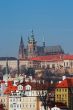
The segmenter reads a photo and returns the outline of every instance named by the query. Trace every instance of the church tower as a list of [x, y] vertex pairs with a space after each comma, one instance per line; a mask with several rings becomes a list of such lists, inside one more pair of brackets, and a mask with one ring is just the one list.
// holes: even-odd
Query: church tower
[[43, 36], [43, 48], [45, 48], [45, 38]]
[[21, 39], [19, 47], [19, 51], [18, 58], [21, 59], [25, 59], [24, 46], [24, 44], [22, 36], [21, 35]]
[[9, 72], [8, 63], [8, 59], [6, 57], [6, 66], [5, 71], [5, 75], [3, 75], [3, 80], [7, 82], [9, 77]]
[[36, 45], [37, 41], [36, 43], [34, 36], [33, 31], [32, 29], [32, 33], [30, 38], [28, 38], [28, 58], [34, 57], [37, 56], [37, 46]]

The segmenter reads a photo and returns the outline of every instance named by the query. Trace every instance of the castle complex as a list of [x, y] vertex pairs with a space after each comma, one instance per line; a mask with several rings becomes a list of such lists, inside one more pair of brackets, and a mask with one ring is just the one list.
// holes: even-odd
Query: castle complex
[[[34, 35], [33, 30], [29, 38], [28, 39], [27, 46], [24, 46], [23, 38], [21, 36], [20, 46], [19, 44], [18, 58], [10, 57], [0, 57], [0, 67], [2, 68], [6, 67], [6, 58], [8, 62], [8, 67], [11, 69], [15, 69], [15, 71], [18, 67], [18, 63], [19, 65], [19, 68], [23, 67], [30, 68], [32, 68], [30, 67], [37, 69], [47, 68], [47, 67], [52, 69], [53, 67], [55, 70], [55, 71], [68, 69], [69, 73], [73, 73], [73, 55], [69, 54], [65, 54], [65, 53], [61, 46], [60, 45], [52, 46], [46, 46], [46, 45], [45, 41], [42, 42], [42, 46], [39, 46], [36, 41]], [[65, 72], [64, 70], [63, 73]], [[19, 60], [19, 63], [18, 62]]]
[[19, 51], [18, 55], [19, 59], [27, 59], [38, 56], [52, 55], [63, 54], [64, 54], [64, 52], [60, 45], [56, 46], [46, 46], [45, 41], [42, 42], [42, 46], [38, 46], [38, 45], [35, 39], [33, 31], [32, 30], [32, 34], [31, 35], [29, 39], [28, 37], [28, 43], [26, 47], [24, 45], [23, 39], [21, 36], [20, 46], [19, 47]]

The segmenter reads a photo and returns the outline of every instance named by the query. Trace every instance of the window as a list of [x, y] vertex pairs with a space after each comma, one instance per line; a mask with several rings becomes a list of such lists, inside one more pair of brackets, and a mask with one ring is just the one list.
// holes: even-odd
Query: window
[[73, 64], [72, 63], [71, 61], [70, 64], [71, 68]]
[[65, 93], [65, 98], [67, 98], [67, 95]]
[[17, 105], [17, 109], [19, 106], [20, 105]]
[[20, 100], [21, 102], [21, 97]]
[[10, 107], [13, 108], [13, 105], [11, 103]]
[[65, 67], [65, 63], [64, 61], [64, 65]]
[[35, 105], [32, 106], [35, 107]]
[[1, 101], [2, 103], [2, 98]]
[[67, 61], [67, 65], [68, 67], [68, 63]]
[[47, 66], [48, 70], [50, 67], [49, 63]]
[[64, 94], [61, 96], [64, 97]]
[[55, 64], [52, 64], [52, 68], [55, 68]]
[[61, 89], [59, 89], [59, 92], [61, 92]]
[[15, 99], [12, 100], [15, 101]]
[[34, 90], [33, 93], [34, 95]]
[[65, 92], [67, 92], [67, 89], [65, 89]]
[[24, 103], [23, 106], [24, 108]]
[[14, 107], [16, 107], [16, 104], [14, 104]]
[[57, 97], [58, 99], [58, 94]]
[[12, 99], [9, 100], [12, 102]]
[[5, 98], [4, 101], [5, 103]]
[[57, 89], [56, 89], [57, 91], [59, 90]]

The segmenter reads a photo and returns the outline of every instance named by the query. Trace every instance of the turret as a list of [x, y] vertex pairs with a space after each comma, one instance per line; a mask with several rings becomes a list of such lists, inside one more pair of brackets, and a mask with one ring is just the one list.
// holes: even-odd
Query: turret
[[28, 38], [28, 58], [31, 57], [33, 57], [37, 55], [37, 49], [36, 42], [34, 36], [33, 30], [32, 29], [32, 33], [30, 38]]
[[45, 46], [45, 38], [43, 36], [43, 49]]

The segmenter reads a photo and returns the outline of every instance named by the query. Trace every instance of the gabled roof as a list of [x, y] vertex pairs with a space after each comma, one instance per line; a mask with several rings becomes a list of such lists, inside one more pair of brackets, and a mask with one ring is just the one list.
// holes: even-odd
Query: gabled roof
[[8, 85], [4, 92], [4, 94], [11, 94], [11, 91], [13, 91], [13, 92], [17, 90], [17, 86], [15, 86], [13, 85], [13, 81], [8, 81], [7, 83]]
[[56, 85], [56, 88], [68, 88], [73, 87], [73, 78], [68, 78], [62, 81]]
[[45, 84], [39, 83], [29, 82], [25, 82], [23, 85], [25, 91], [25, 87], [28, 85], [32, 86], [31, 87], [31, 90], [47, 90], [49, 88], [50, 84], [48, 83], [43, 83]]
[[57, 46], [51, 46], [45, 47], [44, 51], [46, 52], [44, 53], [64, 53], [64, 52], [61, 46], [59, 45], [55, 45]]
[[15, 92], [17, 90], [17, 86], [10, 86], [9, 88], [8, 86], [4, 92], [4, 94], [11, 94], [11, 91]]

